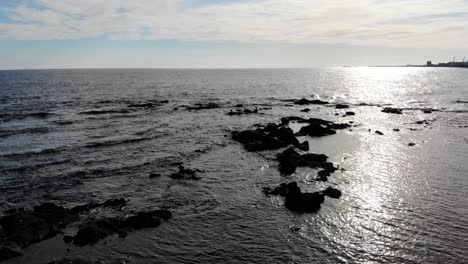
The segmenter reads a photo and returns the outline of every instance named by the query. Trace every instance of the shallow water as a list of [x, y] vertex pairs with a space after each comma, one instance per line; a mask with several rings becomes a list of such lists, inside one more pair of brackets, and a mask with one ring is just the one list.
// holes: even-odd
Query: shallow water
[[[95, 210], [91, 215], [97, 217], [163, 207], [169, 207], [175, 216], [157, 228], [134, 232], [124, 239], [110, 237], [91, 247], [77, 247], [64, 244], [60, 236], [26, 248], [23, 256], [5, 263], [42, 263], [65, 257], [105, 261], [124, 260], [128, 263], [192, 263], [196, 260], [205, 263], [468, 263], [468, 177], [468, 71], [464, 69], [392, 68], [327, 68], [323, 69], [223, 70], [72, 70], [0, 71], [0, 210], [31, 206], [49, 201], [68, 207], [92, 201], [100, 202], [110, 198], [125, 197], [131, 200], [122, 212]], [[301, 167], [293, 176], [280, 176], [274, 156], [278, 151], [250, 153], [229, 138], [230, 131], [252, 128], [255, 123], [279, 122], [279, 118], [291, 115], [322, 118], [342, 122], [353, 121], [356, 127], [322, 138], [303, 137], [310, 142], [312, 153], [323, 153], [345, 170], [334, 173], [326, 183], [314, 181], [316, 170]], [[333, 185], [344, 193], [340, 199], [327, 199], [316, 214], [296, 214], [285, 209], [282, 198], [263, 196], [261, 188], [296, 180], [305, 191], [317, 191]], [[163, 177], [151, 179], [147, 176], [154, 171], [166, 175], [176, 170], [175, 162], [184, 162], [187, 166], [205, 170], [200, 181], [184, 181]], [[287, 100], [312, 96], [332, 102], [353, 104], [349, 109], [339, 110], [329, 106], [296, 106]], [[234, 116], [225, 114], [237, 104], [259, 107], [261, 114]], [[201, 102], [218, 102], [222, 108], [187, 112], [182, 106]], [[403, 115], [381, 113], [384, 105], [405, 108]], [[127, 107], [131, 104], [152, 101], [158, 105], [150, 109]], [[440, 110], [427, 114], [420, 110], [426, 108]], [[354, 111], [357, 115], [342, 117], [345, 111]], [[299, 112], [307, 107], [313, 110], [308, 113]], [[383, 136], [375, 135], [374, 130], [384, 132]], [[424, 125], [414, 122], [428, 120]]]

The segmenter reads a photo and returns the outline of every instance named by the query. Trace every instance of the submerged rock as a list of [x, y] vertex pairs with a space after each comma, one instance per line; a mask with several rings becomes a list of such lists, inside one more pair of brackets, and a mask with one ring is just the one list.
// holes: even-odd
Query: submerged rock
[[355, 114], [355, 112], [349, 111], [344, 114], [347, 116], [354, 116]]
[[384, 135], [384, 133], [380, 131], [376, 130], [375, 133], [379, 135]]
[[311, 111], [311, 109], [307, 108], [300, 110], [300, 112], [306, 112], [306, 113]]
[[170, 211], [164, 210], [154, 210], [147, 212], [139, 212], [135, 215], [124, 218], [119, 217], [99, 219], [100, 220], [92, 220], [80, 226], [79, 230], [76, 235], [72, 239], [73, 243], [79, 246], [92, 245], [102, 239], [115, 234], [119, 234], [120, 237], [125, 237], [128, 231], [137, 230], [145, 228], [152, 228], [157, 227], [164, 221], [169, 219], [172, 215]]

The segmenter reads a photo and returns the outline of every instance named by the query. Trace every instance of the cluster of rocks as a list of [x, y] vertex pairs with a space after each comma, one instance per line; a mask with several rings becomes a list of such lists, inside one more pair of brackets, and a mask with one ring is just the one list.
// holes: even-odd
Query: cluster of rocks
[[258, 114], [259, 112], [257, 107], [254, 107], [254, 109], [249, 109], [244, 107], [243, 109], [237, 109], [233, 111], [232, 109], [226, 114], [232, 116], [238, 115], [253, 114]]
[[321, 207], [321, 205], [325, 200], [325, 196], [337, 199], [341, 197], [341, 191], [331, 187], [319, 192], [313, 192], [311, 193], [303, 192], [297, 184], [297, 182], [291, 182], [289, 183], [284, 183], [275, 188], [271, 188], [267, 187], [262, 190], [267, 195], [277, 195], [281, 196], [285, 198], [285, 207], [292, 211], [300, 213], [309, 213], [318, 211]]
[[199, 180], [202, 178], [197, 174], [204, 171], [197, 169], [186, 168], [182, 165], [179, 165], [178, 168], [178, 172], [173, 173], [169, 176], [173, 179], [178, 179], [195, 180]]
[[[253, 130], [237, 131], [232, 132], [232, 138], [242, 144], [247, 151], [254, 151], [273, 150], [288, 147], [275, 157], [279, 163], [278, 168], [280, 172], [285, 175], [290, 175], [296, 172], [297, 167], [319, 168], [320, 170], [317, 175], [317, 180], [322, 181], [327, 181], [329, 176], [337, 170], [334, 164], [328, 161], [328, 155], [310, 153], [302, 154], [298, 153], [295, 148], [305, 151], [309, 150], [308, 140], [300, 143], [296, 136], [307, 136], [318, 137], [336, 134], [336, 129], [342, 129], [349, 128], [350, 124], [337, 124], [330, 121], [314, 118], [305, 119], [300, 117], [291, 116], [282, 118], [280, 124], [271, 123]], [[295, 181], [291, 183], [285, 183], [276, 188], [264, 188], [265, 195], [279, 195], [285, 197], [285, 207], [293, 211], [300, 212], [314, 212], [318, 210], [323, 202], [325, 196], [329, 196], [333, 198], [338, 198], [342, 195], [339, 190], [332, 188], [328, 188], [324, 191], [312, 193], [303, 193]], [[288, 126], [290, 122], [306, 123], [298, 133], [294, 134], [293, 130]], [[296, 104], [308, 104], [311, 102], [306, 99], [296, 100]]]
[[[98, 207], [120, 207], [126, 204], [127, 200], [122, 198], [109, 200], [102, 203], [90, 203], [74, 207], [69, 209], [52, 203], [45, 203], [30, 209], [18, 209], [6, 211], [6, 215], [0, 218], [0, 261], [16, 257], [21, 255], [21, 250], [34, 243], [40, 242], [60, 234], [67, 225], [80, 219], [80, 214], [91, 210]], [[132, 216], [128, 217], [92, 220], [81, 226], [77, 234], [72, 237], [65, 237], [66, 242], [72, 242], [79, 246], [92, 244], [105, 237], [117, 233], [122, 234], [129, 231], [149, 227], [156, 227], [163, 221], [171, 217], [171, 212], [164, 210], [157, 210], [148, 212], [139, 212]]]
[[[149, 100], [145, 102], [136, 102], [130, 103], [132, 102], [127, 102], [127, 108], [119, 109], [102, 109], [94, 110], [79, 112], [79, 114], [86, 115], [95, 115], [116, 114], [125, 114], [133, 112], [137, 110], [138, 109], [153, 109], [169, 102], [168, 100]], [[103, 101], [98, 103], [99, 104], [97, 107], [102, 107], [99, 105], [104, 104], [107, 104], [113, 102], [111, 101]]]

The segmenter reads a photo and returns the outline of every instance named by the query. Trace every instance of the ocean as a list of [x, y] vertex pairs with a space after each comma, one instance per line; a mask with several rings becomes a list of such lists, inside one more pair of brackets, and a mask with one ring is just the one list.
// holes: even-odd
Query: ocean
[[[0, 71], [0, 215], [17, 208], [28, 208], [49, 202], [68, 208], [88, 203], [123, 197], [129, 202], [121, 208], [95, 208], [57, 235], [22, 249], [22, 256], [9, 259], [5, 263], [45, 263], [66, 258], [105, 263], [468, 263], [468, 70], [452, 68], [364, 68], [202, 70], [198, 69], [127, 69], [37, 70]], [[317, 169], [300, 167], [291, 175], [281, 175], [275, 155], [283, 149], [250, 152], [232, 138], [231, 132], [252, 129], [259, 124], [277, 123], [286, 116], [311, 117], [351, 124], [351, 128], [323, 137], [299, 137], [309, 142], [311, 153], [326, 154], [340, 169], [330, 175], [327, 182], [316, 180]], [[116, 216], [125, 216], [135, 212], [163, 208], [172, 211], [172, 217], [155, 228], [147, 228], [130, 232], [125, 238], [110, 235], [91, 246], [77, 246], [63, 241], [64, 236], [73, 235], [87, 220]], [[265, 196], [263, 188], [296, 181], [303, 191], [314, 192], [331, 186], [343, 192], [339, 199], [326, 198], [317, 213], [298, 213], [285, 208], [282, 196]], [[182, 162], [185, 167], [198, 169], [199, 180], [170, 178]], [[331, 104], [296, 105], [294, 99], [321, 99]], [[402, 114], [382, 113], [384, 107], [401, 108]], [[240, 115], [227, 114], [244, 108], [259, 111]], [[350, 108], [336, 109], [336, 103], [345, 104]], [[293, 122], [290, 127], [296, 132], [301, 126]]]

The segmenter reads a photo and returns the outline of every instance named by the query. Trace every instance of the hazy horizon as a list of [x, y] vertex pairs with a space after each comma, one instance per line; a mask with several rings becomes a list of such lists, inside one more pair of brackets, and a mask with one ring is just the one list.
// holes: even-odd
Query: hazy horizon
[[63, 1], [53, 0], [3, 0], [0, 12], [0, 69], [155, 68], [231, 69], [236, 68], [304, 68], [348, 66], [424, 64], [428, 60], [435, 62], [450, 62], [455, 55], [459, 61], [468, 55], [468, 50], [464, 44], [468, 41], [468, 27], [464, 23], [468, 17], [468, 0], [434, 1], [409, 1], [405, 0], [385, 1], [358, 0], [351, 3], [337, 0], [330, 1], [238, 0], [146, 0], [128, 1], [110, 0]]

